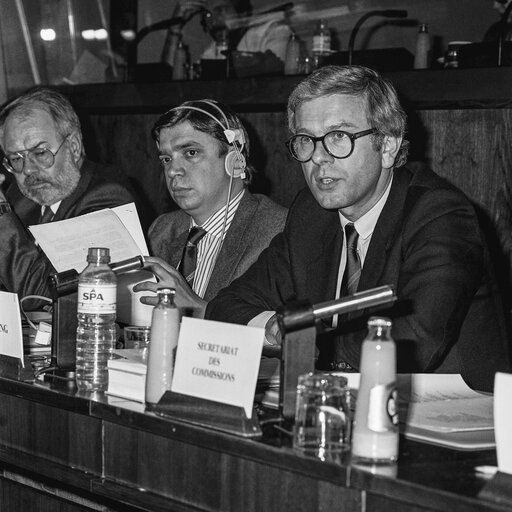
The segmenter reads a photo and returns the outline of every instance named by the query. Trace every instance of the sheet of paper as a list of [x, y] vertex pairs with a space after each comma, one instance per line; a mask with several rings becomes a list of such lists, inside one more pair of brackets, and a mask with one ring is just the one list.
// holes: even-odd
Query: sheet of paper
[[257, 379], [264, 338], [264, 329], [220, 322], [184, 317], [181, 324], [174, 374], [171, 389], [174, 392], [245, 408], [246, 416], [251, 419]]
[[146, 242], [142, 228], [135, 203], [130, 203], [112, 208], [111, 210], [116, 213], [119, 218], [133, 238], [143, 256], [149, 255], [149, 251]]
[[512, 388], [512, 374], [507, 373], [497, 372], [495, 377], [494, 394], [495, 435], [496, 443], [498, 470], [512, 475], [512, 437], [510, 434], [512, 430], [512, 409], [510, 406], [510, 395]]
[[[493, 417], [493, 396], [470, 389], [459, 374], [397, 374], [397, 385], [400, 407], [399, 415], [401, 423], [405, 423], [409, 427], [415, 427], [434, 432], [447, 433], [492, 430], [494, 426]], [[338, 373], [347, 378], [351, 388], [357, 389], [359, 385], [360, 373]]]
[[[106, 247], [110, 249], [111, 262], [115, 262], [137, 256], [144, 252], [147, 253], [147, 247], [140, 248], [129, 231], [116, 212], [111, 209], [106, 209], [73, 218], [29, 227], [34, 237], [58, 272], [73, 269], [81, 272], [86, 265], [86, 258], [89, 247]], [[124, 218], [133, 220], [133, 209], [130, 215], [130, 208], [124, 208], [121, 213]], [[139, 237], [138, 229], [134, 229], [135, 236]]]
[[481, 430], [491, 430], [494, 428], [493, 417], [493, 396], [482, 396], [479, 398], [462, 398], [456, 399], [434, 400], [426, 402], [410, 402], [408, 408], [403, 408], [407, 415], [404, 419], [406, 424], [412, 427], [420, 427], [424, 429], [439, 432], [465, 432]]
[[22, 326], [18, 298], [17, 294], [3, 291], [0, 294], [0, 353], [9, 356], [20, 359], [24, 367]]

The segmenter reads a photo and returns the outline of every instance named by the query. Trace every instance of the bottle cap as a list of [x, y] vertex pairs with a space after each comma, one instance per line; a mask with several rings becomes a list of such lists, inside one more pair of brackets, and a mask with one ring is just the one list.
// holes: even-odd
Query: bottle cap
[[385, 317], [380, 317], [372, 316], [368, 321], [368, 327], [390, 327], [392, 326], [392, 322], [389, 318]]
[[176, 292], [177, 291], [173, 288], [169, 287], [161, 287], [157, 288], [157, 294], [159, 295], [170, 294], [174, 296]]
[[87, 262], [90, 263], [92, 262], [97, 263], [110, 263], [110, 255], [109, 248], [97, 247], [92, 247], [88, 249]]

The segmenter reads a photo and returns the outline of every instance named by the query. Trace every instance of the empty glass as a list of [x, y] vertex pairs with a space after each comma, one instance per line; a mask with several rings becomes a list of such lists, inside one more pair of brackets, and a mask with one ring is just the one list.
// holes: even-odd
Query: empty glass
[[295, 449], [305, 454], [314, 456], [322, 460], [338, 462], [343, 452], [350, 450], [351, 426], [352, 419], [350, 411], [350, 393], [347, 383], [347, 379], [339, 375], [307, 373], [300, 376], [298, 380], [293, 445]]

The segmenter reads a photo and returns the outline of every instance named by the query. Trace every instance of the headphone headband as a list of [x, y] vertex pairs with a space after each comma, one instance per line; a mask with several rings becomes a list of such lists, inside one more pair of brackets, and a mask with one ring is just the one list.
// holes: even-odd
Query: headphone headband
[[[234, 149], [226, 156], [226, 172], [231, 176], [241, 177], [243, 180], [246, 176], [245, 170], [246, 168], [246, 160], [242, 153], [246, 142], [243, 130], [239, 128], [231, 129], [226, 115], [222, 109], [215, 103], [204, 98], [203, 100], [196, 100], [194, 102], [203, 103], [217, 110], [222, 116], [225, 122], [225, 125], [214, 115], [206, 110], [193, 105], [182, 105], [169, 109], [164, 116], [174, 111], [183, 110], [193, 110], [205, 114], [216, 122], [223, 130], [224, 135], [228, 143]], [[231, 158], [230, 153], [236, 155], [236, 159]], [[238, 174], [235, 175], [235, 169]]]

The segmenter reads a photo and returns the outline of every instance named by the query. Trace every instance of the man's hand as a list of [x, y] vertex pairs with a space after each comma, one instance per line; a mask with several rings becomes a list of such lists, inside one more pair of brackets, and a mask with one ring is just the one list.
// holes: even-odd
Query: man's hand
[[6, 179], [6, 178], [4, 174], [0, 173], [0, 201], [4, 202], [7, 201], [7, 200], [1, 188]]
[[279, 327], [277, 319], [277, 315], [274, 314], [267, 322], [265, 326], [265, 346], [280, 346], [282, 341], [281, 331]]
[[[175, 303], [178, 308], [185, 310], [192, 310], [192, 316], [203, 319], [207, 303], [192, 290], [180, 272], [160, 258], [152, 257], [146, 257], [144, 263], [144, 268], [153, 272], [158, 282], [145, 281], [134, 286], [133, 291], [136, 292], [150, 291], [156, 294], [158, 288], [168, 287], [176, 289], [175, 299]], [[143, 304], [156, 305], [158, 299], [153, 296], [143, 296], [139, 299]]]

